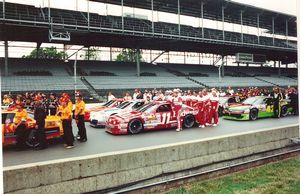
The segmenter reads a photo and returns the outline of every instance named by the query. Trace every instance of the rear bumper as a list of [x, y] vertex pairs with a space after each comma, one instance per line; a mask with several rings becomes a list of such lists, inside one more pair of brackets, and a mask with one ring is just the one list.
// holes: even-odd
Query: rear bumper
[[223, 113], [223, 118], [229, 120], [249, 120], [249, 114], [237, 114]]
[[121, 135], [128, 134], [128, 133], [127, 129], [121, 129], [119, 126], [115, 125], [106, 124], [105, 129], [105, 131], [111, 134], [116, 135]]

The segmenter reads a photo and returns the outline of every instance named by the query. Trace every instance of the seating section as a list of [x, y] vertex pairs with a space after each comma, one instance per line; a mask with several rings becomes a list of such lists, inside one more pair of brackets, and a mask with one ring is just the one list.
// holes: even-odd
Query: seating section
[[88, 76], [86, 77], [85, 77], [88, 82], [92, 84], [94, 88], [98, 90], [103, 89], [120, 89], [141, 88], [195, 88], [199, 88], [200, 86], [194, 82], [187, 79], [183, 77], [175, 77], [177, 76], [169, 77], [154, 77], [156, 78], [144, 76], [143, 77], [125, 76], [92, 76]]
[[[203, 65], [175, 64], [166, 64], [160, 63], [156, 65], [145, 63], [141, 63], [140, 72], [156, 76], [136, 76], [136, 63], [130, 63], [102, 61], [78, 61], [77, 66], [85, 74], [85, 78], [96, 90], [113, 89], [151, 88], [200, 88], [205, 86], [212, 87], [238, 87], [261, 86], [261, 87], [278, 85], [282, 86], [297, 85], [297, 80], [283, 75], [294, 75], [296, 69], [281, 69], [282, 77], [278, 78], [278, 69], [274, 68], [261, 67], [235, 67], [225, 66], [225, 72], [229, 75], [241, 75], [239, 76], [225, 76], [219, 81], [218, 67]], [[3, 76], [1, 81], [2, 91], [52, 91], [74, 90], [74, 79], [72, 75], [72, 68], [73, 60], [68, 63], [57, 60], [27, 59], [12, 59], [9, 59], [9, 68], [10, 76], [6, 77]], [[13, 72], [28, 70], [36, 71], [47, 69], [53, 76], [14, 76]], [[77, 85], [77, 89], [84, 90], [88, 90], [78, 74]], [[105, 76], [105, 73], [100, 76], [91, 76], [90, 72], [106, 72], [116, 76]], [[3, 72], [4, 61], [0, 58], [1, 70]], [[263, 76], [260, 72], [264, 72]], [[193, 76], [189, 75], [193, 72]], [[252, 74], [251, 78], [248, 74]]]
[[[74, 86], [75, 81], [74, 81], [73, 77], [69, 76], [12, 76], [6, 77], [2, 76], [1, 85], [1, 90], [4, 91], [56, 91], [73, 90], [75, 85]], [[80, 78], [78, 78], [77, 81], [77, 89], [81, 90], [85, 90], [87, 89], [85, 85], [81, 82]]]
[[[154, 29], [152, 30], [152, 23], [150, 20], [127, 17], [123, 17], [124, 29], [133, 32], [151, 33], [152, 31], [157, 34], [166, 35], [180, 35], [189, 38], [203, 38], [211, 40], [224, 40], [234, 42], [242, 42], [242, 37], [240, 33], [228, 31], [225, 31], [223, 38], [223, 31], [214, 29], [206, 28], [203, 29], [203, 35], [202, 33], [202, 28], [185, 25], [180, 25], [180, 32], [177, 24], [162, 22], [154, 22]], [[122, 18], [118, 16], [110, 16], [112, 15], [105, 16], [93, 13], [90, 13], [89, 20], [86, 12], [82, 12], [69, 10], [65, 10], [52, 8], [50, 14], [51, 20], [56, 23], [68, 25], [60, 28], [68, 29], [80, 29], [81, 26], [86, 27], [89, 23], [91, 27], [96, 27], [108, 30], [112, 33], [112, 29], [121, 30], [122, 28]], [[9, 3], [5, 3], [6, 7], [6, 19], [20, 19], [28, 21], [32, 21], [47, 22], [49, 17], [48, 12], [48, 8], [40, 8], [28, 5]], [[258, 44], [268, 46], [274, 46], [288, 48], [297, 48], [297, 41], [292, 41], [286, 42], [286, 40], [279, 39], [275, 39], [273, 44], [273, 38], [261, 36], [258, 42], [258, 36], [249, 34], [243, 34], [243, 43]], [[2, 2], [0, 2], [0, 6], [2, 7]]]

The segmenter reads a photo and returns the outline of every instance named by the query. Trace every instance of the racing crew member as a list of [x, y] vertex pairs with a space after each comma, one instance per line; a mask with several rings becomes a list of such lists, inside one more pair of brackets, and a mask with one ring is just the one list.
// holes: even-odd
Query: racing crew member
[[196, 105], [194, 106], [198, 108], [197, 120], [199, 124], [200, 129], [201, 128], [205, 128], [206, 121], [205, 116], [206, 115], [204, 109], [205, 111], [205, 103], [204, 99], [205, 100], [201, 91], [200, 90], [199, 95], [197, 101], [198, 101]]
[[59, 107], [59, 111], [57, 114], [61, 116], [62, 124], [64, 133], [63, 137], [65, 142], [65, 147], [68, 149], [70, 149], [74, 147], [74, 137], [72, 129], [72, 110], [68, 105], [69, 100], [64, 98], [62, 98], [61, 101], [61, 106]]
[[272, 92], [271, 97], [273, 97], [273, 104], [274, 102], [273, 106], [274, 106], [273, 110], [274, 112], [274, 116], [275, 118], [279, 118], [280, 116], [280, 103], [283, 98], [281, 93], [279, 92], [279, 88], [274, 88], [273, 90], [273, 94]]
[[213, 95], [210, 98], [210, 102], [209, 119], [209, 124], [213, 123], [212, 122], [212, 118], [214, 121], [214, 122], [213, 126], [217, 126], [218, 124], [218, 114], [219, 102], [219, 98], [215, 90], [213, 90], [211, 94]]
[[77, 124], [78, 130], [78, 135], [80, 135], [76, 138], [81, 142], [86, 142], [87, 140], [86, 130], [85, 125], [84, 119], [85, 111], [85, 103], [82, 98], [82, 96], [81, 94], [77, 94], [76, 96], [75, 113], [75, 119]]
[[45, 130], [45, 125], [46, 113], [44, 105], [42, 103], [42, 97], [38, 95], [35, 97], [34, 114], [34, 118], [36, 121], [36, 136], [39, 143], [39, 146], [34, 149], [39, 150], [46, 149], [47, 145]]
[[182, 131], [182, 122], [183, 122], [181, 118], [182, 101], [182, 99], [179, 95], [179, 91], [178, 89], [174, 89], [173, 92], [173, 96], [172, 100], [171, 100], [174, 105], [175, 117], [176, 115], [177, 121], [177, 127], [176, 132]]
[[55, 94], [54, 93], [50, 93], [50, 97], [48, 101], [46, 102], [47, 108], [47, 114], [50, 115], [56, 115], [57, 109], [57, 108], [59, 105], [59, 103], [57, 99]]
[[28, 117], [28, 113], [27, 112], [23, 107], [24, 106], [23, 103], [17, 103], [15, 106], [15, 107], [17, 110], [15, 114], [14, 121], [14, 123], [16, 127], [16, 145], [18, 150], [21, 150], [25, 148], [26, 147], [25, 143], [26, 135], [26, 127], [25, 122]]

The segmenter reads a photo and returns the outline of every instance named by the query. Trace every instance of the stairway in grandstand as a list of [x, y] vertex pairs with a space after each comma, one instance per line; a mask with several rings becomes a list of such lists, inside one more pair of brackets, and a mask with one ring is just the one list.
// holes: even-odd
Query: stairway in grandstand
[[270, 81], [268, 81], [264, 79], [257, 77], [254, 78], [260, 81], [264, 81], [263, 82], [269, 83], [275, 86], [279, 86], [279, 85], [274, 83]]
[[98, 94], [96, 90], [85, 78], [85, 77], [82, 76], [81, 79], [82, 82], [88, 89], [89, 94], [94, 98], [100, 101], [103, 101], [103, 98], [100, 96]]
[[162, 68], [168, 72], [176, 76], [178, 76], [185, 77], [186, 79], [191, 81], [197, 84], [198, 85], [202, 86], [200, 87], [208, 88], [208, 85], [205, 84], [192, 78], [184, 73], [181, 72], [170, 68], [163, 65], [157, 65]]

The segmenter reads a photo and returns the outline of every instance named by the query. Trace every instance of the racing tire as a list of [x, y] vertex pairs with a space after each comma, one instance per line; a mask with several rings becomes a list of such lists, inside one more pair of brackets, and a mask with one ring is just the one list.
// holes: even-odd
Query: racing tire
[[186, 128], [190, 128], [194, 126], [195, 124], [195, 117], [193, 115], [189, 114], [185, 116], [183, 120], [183, 127]]
[[128, 124], [128, 131], [132, 134], [136, 134], [140, 133], [144, 129], [142, 121], [138, 119], [135, 119], [131, 120]]
[[251, 109], [253, 110], [250, 110], [249, 116], [249, 120], [253, 120], [251, 121], [257, 120], [258, 116], [258, 111], [255, 109]]
[[38, 147], [40, 144], [37, 139], [36, 135], [36, 131], [34, 130], [30, 130], [26, 136], [25, 144], [29, 147], [32, 148]]
[[281, 109], [281, 114], [280, 112], [281, 116], [282, 117], [286, 117], [288, 114], [288, 107], [286, 106], [282, 106]]

